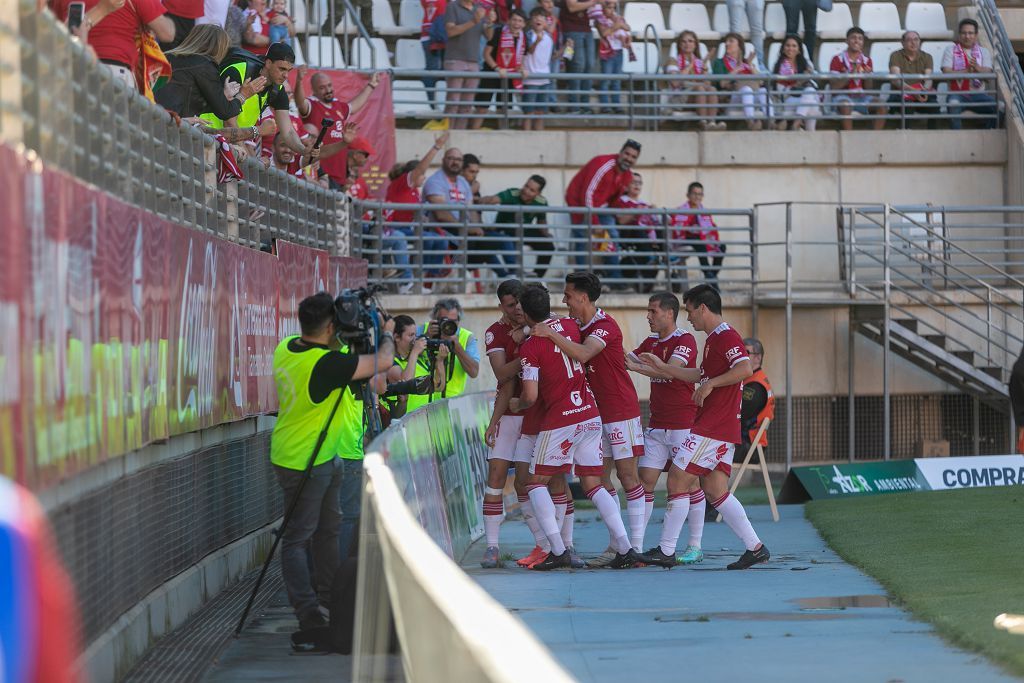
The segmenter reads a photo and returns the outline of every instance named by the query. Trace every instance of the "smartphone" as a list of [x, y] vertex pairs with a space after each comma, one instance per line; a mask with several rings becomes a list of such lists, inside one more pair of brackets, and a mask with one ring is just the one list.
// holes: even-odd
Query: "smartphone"
[[85, 12], [85, 6], [84, 2], [78, 1], [70, 2], [68, 6], [67, 23], [69, 30], [73, 31], [78, 29], [81, 25], [83, 21]]

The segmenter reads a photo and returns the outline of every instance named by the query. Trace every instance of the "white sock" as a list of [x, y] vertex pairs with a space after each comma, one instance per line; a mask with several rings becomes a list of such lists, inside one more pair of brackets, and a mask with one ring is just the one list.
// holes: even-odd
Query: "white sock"
[[663, 553], [671, 556], [675, 551], [679, 536], [686, 519], [690, 504], [689, 492], [669, 495], [664, 519], [660, 546]]
[[689, 540], [688, 545], [694, 546], [700, 549], [705, 521], [706, 507], [706, 500], [703, 490], [699, 489], [695, 491], [690, 492], [690, 505], [687, 517], [687, 524], [689, 528]]
[[[613, 500], [616, 507], [619, 511], [621, 516], [621, 504], [617, 494], [617, 490], [614, 488], [608, 488], [607, 491]], [[611, 529], [609, 527], [609, 541], [608, 548], [615, 548], [616, 544], [614, 537], [613, 538]]]
[[647, 525], [648, 525], [653, 512], [654, 504], [654, 492], [646, 492], [645, 495], [645, 529]]
[[523, 514], [524, 521], [534, 536], [536, 545], [546, 551], [550, 551], [550, 545], [547, 538], [542, 531], [538, 522], [531, 502], [528, 495], [524, 494], [518, 496], [519, 503]]
[[619, 506], [604, 487], [598, 486], [587, 492], [588, 497], [593, 501], [608, 528], [612, 543], [611, 547], [619, 553], [627, 553], [631, 546], [627, 533], [621, 517]]
[[496, 502], [489, 502], [485, 501], [483, 504], [483, 518], [485, 529], [485, 534], [488, 547], [492, 546], [497, 547], [499, 543], [499, 529], [504, 517], [503, 514], [503, 502], [500, 500]]
[[574, 504], [571, 498], [567, 501], [567, 506], [563, 520], [560, 526], [561, 536], [566, 547], [569, 548], [573, 546], [574, 518]]
[[551, 546], [551, 552], [558, 556], [565, 552], [565, 547], [562, 541], [559, 528], [555, 520], [555, 507], [546, 486], [536, 485], [528, 488], [528, 493], [536, 514], [537, 519]]
[[568, 503], [568, 496], [564, 493], [551, 495], [555, 508], [555, 522], [561, 529], [565, 515]]
[[732, 495], [727, 493], [711, 504], [721, 513], [725, 521], [732, 530], [743, 542], [747, 550], [755, 550], [761, 543], [751, 524], [741, 503]]
[[638, 552], [642, 552], [642, 546], [646, 527], [645, 492], [642, 485], [638, 485], [627, 492], [627, 514], [629, 521], [629, 532], [631, 544]]

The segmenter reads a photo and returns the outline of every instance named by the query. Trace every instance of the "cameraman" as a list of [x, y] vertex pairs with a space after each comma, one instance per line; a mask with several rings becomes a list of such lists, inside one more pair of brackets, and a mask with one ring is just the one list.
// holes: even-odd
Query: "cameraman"
[[[338, 451], [345, 433], [351, 429], [350, 400], [344, 396], [333, 420], [327, 420], [340, 393], [351, 396], [350, 382], [372, 378], [380, 369], [389, 368], [394, 355], [393, 320], [384, 324], [376, 353], [359, 355], [339, 352], [335, 334], [335, 301], [329, 293], [321, 292], [303, 300], [297, 308], [301, 334], [281, 340], [274, 353], [273, 370], [280, 404], [278, 416], [271, 438], [271, 461], [288, 507], [301, 485], [301, 493], [282, 537], [282, 572], [290, 603], [303, 630], [327, 625], [318, 605], [317, 592], [327, 594], [339, 563], [339, 494], [343, 473]], [[317, 455], [309, 477], [303, 486], [304, 472], [323, 429], [327, 436]], [[316, 587], [310, 575], [307, 556], [311, 549]], [[357, 417], [361, 429], [362, 414]]]
[[[422, 332], [429, 339], [439, 339], [448, 343], [452, 352], [444, 362], [445, 369], [446, 385], [443, 390], [434, 392], [430, 396], [431, 401], [458, 396], [465, 392], [468, 378], [476, 378], [479, 372], [480, 356], [475, 337], [473, 333], [459, 325], [463, 314], [462, 306], [456, 298], [446, 298], [436, 302], [432, 310], [431, 321], [422, 328]], [[453, 334], [443, 335], [440, 325], [446, 320], [454, 321], [456, 326]]]
[[[428, 350], [428, 342], [426, 337], [417, 335], [415, 321], [409, 315], [397, 315], [395, 319], [396, 352], [394, 361], [395, 365], [389, 372], [389, 382], [403, 381], [430, 375], [433, 368], [433, 377], [432, 392], [444, 392], [446, 385], [446, 367], [449, 354], [448, 346], [444, 344], [437, 345], [435, 350]], [[406, 400], [406, 414], [426, 404], [430, 399], [430, 395], [412, 394], [401, 398]]]

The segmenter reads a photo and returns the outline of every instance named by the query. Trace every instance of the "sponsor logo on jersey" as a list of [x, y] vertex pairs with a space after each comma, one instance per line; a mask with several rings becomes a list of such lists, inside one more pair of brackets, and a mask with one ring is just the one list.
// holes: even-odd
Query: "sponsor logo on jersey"
[[561, 451], [563, 456], [568, 456], [569, 450], [573, 447], [573, 442], [567, 439], [558, 445]]
[[583, 424], [583, 431], [599, 431], [603, 428], [598, 422], [590, 421]]
[[726, 360], [731, 361], [742, 355], [743, 351], [740, 347], [733, 347], [726, 352]]
[[689, 450], [695, 450], [697, 443], [697, 438], [694, 436], [690, 436], [683, 442], [683, 447]]
[[489, 345], [493, 343], [494, 339], [494, 335], [492, 331], [487, 331], [485, 335], [485, 344], [489, 346]]
[[572, 391], [570, 395], [570, 399], [573, 404], [578, 407], [582, 405], [583, 399], [580, 391]]
[[602, 339], [608, 336], [609, 332], [607, 330], [599, 328], [593, 331], [592, 334], [597, 337]]
[[614, 428], [608, 435], [609, 440], [610, 444], [615, 445], [621, 445], [625, 443], [625, 440], [623, 430], [620, 428]]
[[728, 445], [723, 443], [724, 444], [720, 444], [716, 450], [715, 456], [716, 460], [721, 460], [727, 453], [729, 449]]

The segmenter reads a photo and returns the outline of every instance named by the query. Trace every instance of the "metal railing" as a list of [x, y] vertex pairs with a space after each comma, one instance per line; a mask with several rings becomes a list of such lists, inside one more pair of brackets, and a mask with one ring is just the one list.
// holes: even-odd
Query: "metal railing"
[[338, 232], [348, 229], [345, 196], [266, 168], [253, 158], [240, 161], [245, 180], [217, 184], [217, 143], [194, 127], [174, 124], [164, 108], [154, 105], [113, 77], [110, 70], [74, 41], [48, 11], [28, 11], [28, 3], [22, 2], [23, 11], [4, 13], [0, 20], [4, 44], [0, 66], [0, 108], [0, 138], [10, 144], [22, 144], [37, 153], [42, 162], [89, 182], [101, 189], [173, 222], [257, 248], [278, 237], [344, 254], [349, 240]]
[[[535, 104], [523, 103], [522, 90], [516, 86], [519, 74], [512, 73], [503, 78], [488, 72], [467, 72], [396, 70], [392, 82], [392, 96], [396, 117], [416, 119], [476, 119], [505, 128], [529, 118], [540, 116], [564, 124], [599, 123], [632, 129], [640, 127], [657, 129], [669, 121], [760, 123], [765, 127], [826, 122], [883, 120], [904, 129], [909, 125], [947, 126], [954, 116], [973, 118], [986, 125], [997, 125], [1002, 105], [995, 74], [974, 74], [984, 87], [971, 93], [986, 95], [994, 100], [988, 111], [969, 103], [961, 104], [947, 86], [951, 81], [962, 80], [962, 75], [950, 74], [915, 75], [865, 74], [866, 81], [874, 81], [873, 89], [847, 90], [832, 87], [832, 82], [846, 82], [850, 76], [841, 74], [724, 76], [715, 74], [689, 75], [658, 73], [592, 74], [562, 73], [545, 75], [555, 87], [548, 91], [555, 101], [538, 111]], [[578, 87], [583, 82], [613, 81], [619, 83], [619, 103], [602, 102], [610, 93], [594, 87], [581, 93]], [[447, 89], [445, 78], [485, 79], [484, 87]], [[917, 94], [919, 85], [928, 85], [926, 102], [911, 102], [904, 97]], [[843, 97], [854, 99], [850, 114], [841, 112]], [[438, 80], [431, 89], [421, 83], [421, 79]], [[713, 97], [712, 103], [698, 103], [696, 97]], [[712, 87], [711, 92], [692, 89], [701, 84]], [[702, 115], [700, 109], [712, 109], [714, 114]], [[860, 103], [866, 96], [873, 100], [867, 104]]]
[[975, 0], [979, 20], [985, 33], [992, 44], [994, 56], [994, 65], [998, 74], [1013, 95], [1012, 110], [1020, 120], [1024, 122], [1024, 73], [1005, 28], [994, 0]]

